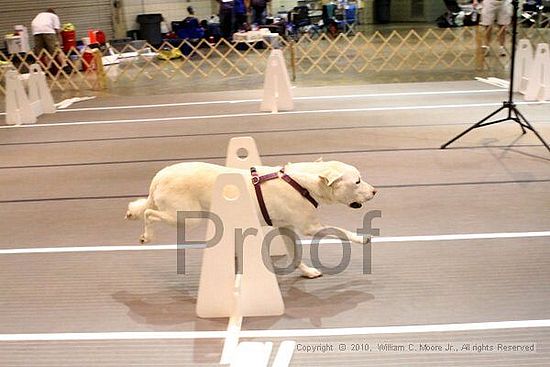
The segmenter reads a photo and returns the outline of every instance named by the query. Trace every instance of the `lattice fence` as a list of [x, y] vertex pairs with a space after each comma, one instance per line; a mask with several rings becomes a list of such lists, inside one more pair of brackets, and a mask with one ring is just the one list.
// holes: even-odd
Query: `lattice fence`
[[[429, 72], [460, 71], [474, 71], [482, 69], [500, 71], [504, 70], [509, 58], [490, 53], [486, 55], [481, 52], [481, 33], [478, 27], [455, 28], [378, 32], [372, 34], [358, 33], [340, 34], [334, 38], [322, 33], [318, 35], [303, 34], [297, 41], [280, 40], [280, 47], [284, 50], [293, 78], [305, 75], [335, 73], [374, 73], [395, 72], [409, 73], [421, 70]], [[202, 40], [196, 44], [184, 40], [180, 44], [165, 43], [156, 49], [149, 45], [136, 49], [129, 45], [112, 56], [110, 61], [104, 58], [104, 69], [98, 60], [85, 59], [75, 50], [69, 58], [63, 54], [51, 55], [44, 51], [40, 55], [0, 54], [0, 94], [5, 93], [3, 81], [6, 69], [14, 68], [25, 74], [31, 64], [38, 61], [46, 72], [52, 90], [80, 90], [101, 89], [122, 84], [129, 85], [146, 80], [163, 81], [191, 78], [223, 78], [262, 74], [272, 46], [264, 42], [234, 43], [222, 40], [215, 44]], [[519, 27], [519, 38], [529, 38], [534, 44], [550, 41], [550, 25], [543, 27]], [[172, 59], [163, 56], [176, 56], [178, 52], [180, 57]]]

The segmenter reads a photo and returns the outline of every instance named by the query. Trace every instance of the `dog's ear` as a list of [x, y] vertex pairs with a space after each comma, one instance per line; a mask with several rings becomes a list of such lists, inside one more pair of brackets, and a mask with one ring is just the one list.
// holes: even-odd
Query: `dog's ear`
[[331, 186], [334, 182], [343, 176], [343, 174], [333, 169], [329, 168], [321, 173], [319, 176], [327, 185], [327, 186]]
[[317, 162], [323, 162], [323, 157], [321, 157], [316, 160], [314, 161]]

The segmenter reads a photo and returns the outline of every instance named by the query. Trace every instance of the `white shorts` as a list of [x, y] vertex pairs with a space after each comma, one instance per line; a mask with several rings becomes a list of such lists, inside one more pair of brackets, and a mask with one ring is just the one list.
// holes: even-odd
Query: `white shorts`
[[511, 21], [513, 10], [512, 4], [507, 0], [483, 0], [483, 7], [481, 13], [481, 17], [480, 24], [484, 26], [489, 26], [494, 24], [496, 18], [496, 20], [499, 25], [509, 25]]

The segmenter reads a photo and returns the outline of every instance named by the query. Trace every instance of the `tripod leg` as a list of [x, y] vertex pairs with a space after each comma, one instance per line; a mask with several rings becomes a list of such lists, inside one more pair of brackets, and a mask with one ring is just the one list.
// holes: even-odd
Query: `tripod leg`
[[467, 129], [450, 140], [441, 146], [441, 149], [445, 149], [446, 147], [460, 138], [465, 135], [472, 130], [479, 127], [482, 127], [484, 122], [485, 122], [495, 115], [497, 114], [505, 108], [507, 107], [503, 106], [498, 109], [478, 122]]
[[511, 108], [511, 112], [513, 111], [514, 115], [515, 113], [515, 118], [511, 118], [519, 124], [522, 131], [522, 135], [525, 135], [526, 133], [526, 131], [522, 122], [520, 118], [518, 112], [519, 112], [515, 107]]
[[521, 112], [514, 107], [514, 110], [516, 114], [517, 114], [528, 129], [532, 131], [543, 144], [547, 149], [549, 151], [550, 151], [550, 147], [546, 141], [544, 139], [538, 132], [528, 121], [521, 113]]

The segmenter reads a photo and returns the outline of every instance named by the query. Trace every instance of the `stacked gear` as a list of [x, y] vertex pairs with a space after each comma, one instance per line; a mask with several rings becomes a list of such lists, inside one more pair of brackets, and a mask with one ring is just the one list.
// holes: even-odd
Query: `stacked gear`
[[77, 45], [76, 36], [76, 30], [75, 26], [71, 23], [66, 23], [62, 25], [61, 36], [63, 43], [63, 52], [68, 53], [71, 49], [75, 49]]

